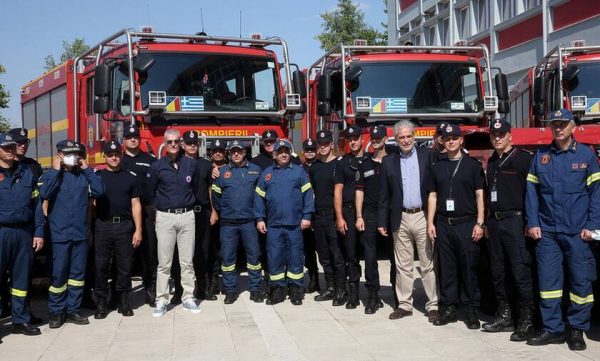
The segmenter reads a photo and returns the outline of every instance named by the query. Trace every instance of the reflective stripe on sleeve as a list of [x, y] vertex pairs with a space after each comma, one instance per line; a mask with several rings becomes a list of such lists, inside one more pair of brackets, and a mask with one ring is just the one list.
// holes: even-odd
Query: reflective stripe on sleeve
[[539, 184], [539, 180], [538, 177], [530, 173], [527, 176], [527, 181], [530, 182], [534, 183]]
[[310, 182], [307, 183], [301, 187], [302, 194], [303, 193], [305, 192], [312, 187]]
[[214, 183], [211, 187], [211, 190], [219, 194], [223, 193], [222, 192], [221, 188], [215, 184]]
[[266, 192], [261, 189], [258, 187], [256, 187], [255, 190], [258, 195], [264, 198], [265, 196], [266, 198]]
[[36, 190], [33, 190], [31, 196], [31, 198], [37, 198], [39, 196], [39, 192], [36, 188]]
[[599, 180], [600, 180], [600, 172], [596, 172], [587, 177], [587, 186], [589, 186], [593, 183]]

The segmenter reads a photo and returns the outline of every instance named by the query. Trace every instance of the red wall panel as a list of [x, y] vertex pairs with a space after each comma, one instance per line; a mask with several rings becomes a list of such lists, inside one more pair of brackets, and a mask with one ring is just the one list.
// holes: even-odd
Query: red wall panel
[[571, 0], [553, 8], [552, 14], [553, 18], [553, 26], [555, 30], [563, 28], [584, 20], [600, 15], [600, 1], [596, 0]]
[[539, 14], [498, 32], [498, 46], [499, 50], [504, 50], [510, 48], [541, 36], [543, 35], [543, 21], [542, 14]]
[[418, 1], [416, 0], [399, 0], [400, 4], [400, 8], [401, 10], [405, 10], [406, 9]]

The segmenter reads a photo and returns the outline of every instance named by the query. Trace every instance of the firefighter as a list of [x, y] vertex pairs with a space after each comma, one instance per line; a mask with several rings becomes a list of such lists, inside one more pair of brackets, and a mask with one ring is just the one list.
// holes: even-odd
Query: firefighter
[[480, 325], [477, 313], [480, 297], [477, 275], [477, 270], [479, 259], [479, 242], [484, 232], [484, 176], [482, 166], [476, 159], [464, 154], [461, 150], [463, 139], [458, 125], [448, 124], [443, 131], [443, 138], [448, 157], [441, 158], [433, 166], [428, 201], [427, 225], [428, 234], [435, 243], [439, 252], [440, 266], [439, 282], [440, 286], [439, 302], [441, 306], [438, 319], [433, 321], [433, 325], [440, 326], [456, 321], [456, 306], [459, 302], [466, 306], [466, 316], [465, 323], [468, 329], [479, 329]]
[[51, 284], [49, 290], [49, 297], [48, 306], [50, 315], [49, 328], [59, 328], [66, 322], [84, 325], [89, 323], [88, 319], [80, 315], [79, 311], [82, 299], [88, 251], [88, 209], [89, 197], [97, 198], [105, 194], [105, 188], [101, 178], [90, 168], [83, 157], [85, 150], [84, 146], [71, 140], [63, 140], [57, 143], [57, 155], [53, 158], [52, 168], [45, 173], [40, 179], [40, 195], [43, 200], [48, 200], [48, 217], [53, 256]]
[[254, 205], [255, 217], [257, 221], [257, 229], [267, 236], [267, 256], [269, 264], [270, 294], [267, 303], [273, 305], [284, 301], [286, 294], [285, 288], [286, 284], [290, 287], [290, 297], [292, 305], [300, 305], [304, 296], [303, 270], [304, 266], [302, 236], [301, 231], [310, 227], [310, 221], [314, 208], [313, 194], [307, 174], [302, 167], [291, 163], [291, 155], [292, 145], [288, 140], [278, 139], [274, 148], [275, 164], [262, 172], [257, 184]]
[[[346, 309], [355, 309], [359, 304], [359, 283], [361, 275], [361, 270], [358, 257], [357, 232], [355, 225], [356, 224], [355, 211], [355, 194], [356, 176], [358, 169], [359, 163], [365, 159], [362, 143], [362, 138], [361, 129], [354, 125], [346, 128], [342, 134], [350, 150], [350, 154], [346, 155], [339, 160], [335, 174], [334, 199], [334, 206], [336, 217], [336, 228], [343, 238], [344, 242], [344, 252], [347, 269], [348, 289]], [[336, 286], [336, 292], [345, 292], [346, 287], [345, 282]]]
[[10, 134], [0, 132], [0, 205], [0, 268], [0, 274], [4, 275], [8, 269], [12, 282], [10, 290], [11, 298], [13, 333], [29, 335], [40, 335], [40, 329], [31, 325], [31, 318], [27, 296], [30, 283], [30, 275], [34, 254], [43, 247], [44, 219], [38, 195], [37, 182], [32, 171], [22, 163], [15, 162], [17, 145]]
[[36, 182], [43, 173], [40, 163], [33, 159], [26, 156], [31, 140], [28, 137], [28, 130], [24, 128], [12, 128], [8, 133], [13, 139], [16, 143], [16, 151], [15, 160], [18, 161], [26, 166], [31, 170], [34, 175]]
[[[303, 231], [304, 246], [305, 266], [307, 268], [309, 276], [309, 282], [306, 288], [306, 293], [312, 293], [320, 291], [320, 287], [318, 274], [318, 270], [314, 231], [312, 228], [308, 228]], [[303, 143], [304, 162], [303, 166], [306, 172], [309, 173], [310, 167], [317, 159], [317, 144], [315, 140], [311, 138], [307, 138]]]
[[490, 125], [490, 139], [495, 151], [488, 161], [486, 174], [488, 187], [486, 200], [488, 213], [487, 221], [488, 229], [488, 247], [493, 285], [498, 303], [498, 308], [495, 319], [482, 325], [484, 331], [491, 332], [513, 331], [514, 327], [511, 309], [507, 294], [506, 273], [510, 273], [515, 281], [514, 285], [517, 292], [520, 312], [517, 330], [509, 337], [513, 341], [524, 341], [533, 335], [533, 299], [530, 266], [523, 232], [524, 226], [524, 207], [526, 179], [531, 159], [531, 153], [512, 146], [511, 126], [509, 122], [498, 119]]
[[[567, 342], [570, 350], [584, 350], [586, 346], [582, 332], [589, 330], [591, 309], [594, 300], [592, 283], [596, 278], [596, 264], [590, 246], [592, 230], [600, 229], [600, 168], [594, 151], [589, 147], [577, 142], [573, 136], [573, 132], [575, 124], [573, 114], [565, 108], [552, 113], [549, 125], [553, 136], [553, 142], [548, 146], [540, 148], [534, 156], [527, 177], [526, 207], [528, 235], [537, 241], [536, 248], [543, 328], [540, 334], [526, 341], [530, 345], [542, 345]], [[563, 259], [566, 259], [569, 277], [569, 304], [567, 318], [570, 330], [566, 332], [561, 307], [563, 292]]]
[[142, 206], [142, 228], [143, 232], [142, 237], [143, 241], [138, 249], [141, 254], [142, 264], [142, 276], [145, 292], [145, 303], [153, 307], [155, 306], [156, 288], [156, 269], [158, 264], [157, 251], [157, 241], [155, 229], [156, 211], [154, 207], [154, 196], [147, 187], [147, 182], [150, 166], [157, 160], [154, 156], [140, 149], [140, 131], [138, 125], [126, 125], [123, 131], [123, 140], [124, 152], [121, 164], [122, 169], [132, 172], [137, 176], [142, 192], [140, 199]]
[[[251, 161], [259, 166], [263, 170], [270, 166], [274, 164], [274, 156], [273, 152], [275, 147], [275, 143], [277, 139], [277, 132], [272, 129], [268, 129], [263, 132], [261, 138], [263, 145], [261, 153], [254, 157], [253, 157]], [[301, 164], [300, 160], [296, 154], [292, 153], [292, 158], [291, 162], [294, 164]]]
[[260, 289], [261, 275], [260, 248], [257, 231], [255, 226], [253, 209], [256, 184], [261, 172], [260, 166], [244, 160], [247, 152], [240, 141], [235, 140], [229, 143], [228, 148], [230, 163], [220, 169], [220, 176], [214, 182], [212, 186], [212, 199], [215, 210], [219, 213], [220, 225], [220, 232], [223, 284], [225, 295], [224, 304], [233, 304], [237, 298], [237, 275], [236, 266], [238, 246], [240, 239], [246, 252], [247, 266], [249, 278], [250, 299], [255, 302], [263, 303], [263, 296]]
[[336, 284], [340, 285], [345, 283], [346, 271], [343, 253], [343, 239], [337, 235], [335, 227], [335, 213], [333, 207], [333, 195], [335, 174], [338, 161], [333, 154], [333, 137], [331, 132], [327, 130], [321, 130], [317, 132], [318, 160], [313, 163], [309, 169], [309, 175], [315, 196], [315, 211], [313, 215], [313, 226], [317, 252], [319, 257], [319, 261], [323, 269], [326, 283], [326, 288], [318, 295], [314, 297], [315, 301], [332, 301], [332, 306], [341, 306], [345, 304], [345, 290], [341, 288], [336, 291]]
[[115, 289], [119, 294], [118, 312], [127, 317], [134, 316], [129, 301], [132, 286], [131, 279], [131, 270], [133, 263], [133, 252], [140, 244], [142, 240], [142, 209], [140, 198], [142, 191], [136, 175], [132, 172], [121, 169], [120, 165], [123, 156], [121, 144], [115, 141], [111, 141], [104, 144], [103, 151], [107, 168], [96, 173], [101, 177], [107, 192], [96, 200], [95, 213], [95, 232], [94, 243], [95, 265], [95, 283], [94, 292], [96, 296], [96, 309], [94, 319], [105, 319], [107, 315], [108, 278], [110, 278], [109, 265], [112, 256], [113, 265], [116, 269]]

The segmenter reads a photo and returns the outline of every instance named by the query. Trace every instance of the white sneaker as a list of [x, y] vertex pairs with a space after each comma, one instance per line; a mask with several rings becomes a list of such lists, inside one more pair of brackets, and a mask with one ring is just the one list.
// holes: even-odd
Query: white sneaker
[[200, 307], [198, 306], [193, 298], [187, 298], [183, 303], [183, 309], [195, 314], [200, 313], [201, 311]]
[[167, 311], [167, 308], [165, 304], [161, 302], [158, 302], [152, 314], [153, 317], [160, 317], [164, 315]]

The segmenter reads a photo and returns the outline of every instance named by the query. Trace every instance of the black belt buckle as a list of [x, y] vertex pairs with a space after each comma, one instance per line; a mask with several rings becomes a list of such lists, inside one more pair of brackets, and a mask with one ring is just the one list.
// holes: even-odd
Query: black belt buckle
[[117, 223], [121, 223], [121, 217], [112, 217], [112, 222], [113, 224]]
[[522, 215], [522, 211], [498, 211], [494, 212], [494, 215], [497, 220], [502, 220], [511, 217], [516, 216], [520, 216]]
[[195, 213], [200, 213], [202, 209], [202, 206], [200, 205], [195, 205], [194, 208], [193, 207]]
[[423, 210], [422, 207], [417, 207], [419, 208], [414, 208], [410, 209], [406, 208], [403, 209], [403, 212], [405, 212], [409, 214], [414, 214], [422, 211]]

